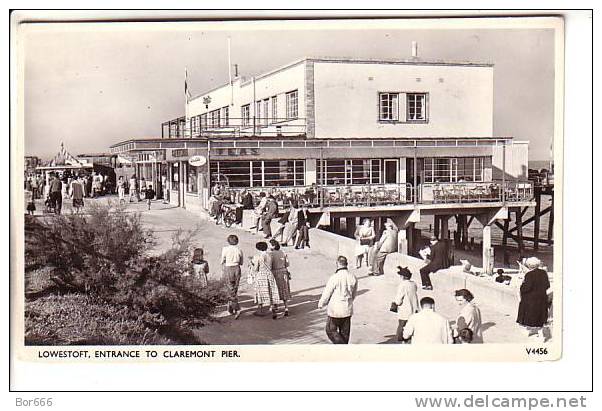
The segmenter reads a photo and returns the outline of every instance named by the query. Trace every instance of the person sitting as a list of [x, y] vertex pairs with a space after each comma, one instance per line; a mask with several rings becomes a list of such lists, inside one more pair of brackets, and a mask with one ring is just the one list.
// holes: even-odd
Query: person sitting
[[498, 269], [497, 271], [497, 275], [495, 278], [495, 282], [504, 284], [509, 285], [511, 281], [511, 277], [507, 275], [504, 274], [504, 270], [502, 269]]

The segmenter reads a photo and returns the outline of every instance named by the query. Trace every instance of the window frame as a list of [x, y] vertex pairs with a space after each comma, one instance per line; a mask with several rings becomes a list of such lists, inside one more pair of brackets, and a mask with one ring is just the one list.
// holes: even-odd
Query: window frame
[[[376, 112], [377, 123], [386, 124], [425, 124], [429, 123], [429, 115], [430, 101], [429, 92], [419, 91], [386, 91], [377, 91], [377, 114]], [[382, 118], [382, 95], [397, 95], [397, 119], [386, 119]], [[425, 95], [423, 107], [424, 113], [424, 119], [411, 120], [409, 117], [410, 112], [409, 105], [409, 95]], [[405, 95], [405, 112], [402, 112], [400, 103], [401, 101], [402, 95]]]
[[[379, 122], [390, 123], [397, 123], [402, 122], [399, 117], [400, 112], [399, 107], [399, 99], [400, 101], [399, 95], [403, 93], [400, 92], [385, 91], [381, 92], [378, 92], [378, 114], [377, 112]], [[383, 95], [392, 96], [396, 96], [397, 101], [396, 104], [396, 118], [386, 119], [382, 117], [383, 107]], [[392, 109], [390, 113], [394, 114]]]
[[[297, 120], [299, 117], [299, 106], [298, 89], [296, 89], [285, 93], [286, 100], [285, 98], [286, 108], [286, 120]], [[293, 114], [292, 106], [295, 109]], [[292, 102], [293, 102], [294, 102], [294, 106]], [[293, 99], [294, 95], [294, 100]]]
[[278, 122], [278, 97], [279, 96], [275, 95], [270, 98], [271, 107], [272, 123], [273, 124]]
[[[405, 92], [406, 98], [406, 116], [405, 123], [428, 123], [429, 117], [429, 92], [418, 92], [412, 91], [410, 92]], [[417, 119], [410, 119], [410, 96], [423, 96], [424, 98], [422, 104], [423, 118]]]
[[246, 104], [241, 106], [241, 125], [244, 127], [248, 127], [251, 125], [250, 122], [250, 103]]

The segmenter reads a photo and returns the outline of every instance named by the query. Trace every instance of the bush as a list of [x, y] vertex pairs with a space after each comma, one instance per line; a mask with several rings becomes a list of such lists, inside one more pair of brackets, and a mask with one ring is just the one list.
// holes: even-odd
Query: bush
[[155, 329], [148, 326], [143, 319], [137, 316], [125, 306], [119, 306], [100, 301], [90, 296], [78, 294], [69, 294], [63, 296], [53, 295], [27, 302], [25, 306], [25, 344], [32, 345], [86, 345], [109, 344], [113, 345], [136, 344], [167, 344], [171, 343], [170, 339], [163, 336]]
[[[98, 318], [106, 318], [105, 312], [112, 310], [121, 313], [126, 309], [130, 325], [137, 327], [143, 326], [160, 334], [167, 340], [176, 343], [198, 343], [189, 330], [182, 328], [208, 321], [217, 306], [227, 301], [227, 296], [222, 283], [213, 283], [202, 290], [196, 279], [189, 275], [191, 256], [189, 252], [194, 231], [178, 231], [173, 235], [171, 249], [158, 256], [150, 256], [149, 252], [154, 243], [152, 233], [143, 229], [138, 214], [128, 213], [121, 207], [97, 206], [90, 208], [90, 216], [74, 215], [61, 216], [40, 221], [26, 219], [26, 259], [28, 266], [26, 289], [30, 289], [35, 284], [54, 284], [46, 290], [54, 294], [79, 294], [91, 299], [85, 300], [70, 298], [71, 304], [84, 301], [89, 305], [105, 307], [101, 310], [74, 310], [73, 314], [59, 313], [68, 323], [74, 316], [81, 315], [84, 329], [78, 331], [87, 338], [108, 336], [106, 344], [114, 339], [110, 333], [96, 333]], [[57, 334], [46, 335], [42, 332], [44, 324], [51, 330], [58, 328], [39, 321], [33, 314], [25, 318], [32, 323], [29, 341], [42, 340], [68, 341]], [[140, 334], [128, 335], [115, 328], [117, 335], [133, 339], [129, 343], [140, 344]], [[45, 275], [44, 282], [31, 273], [35, 269], [39, 276]], [[39, 290], [29, 296], [38, 297], [46, 295]], [[34, 304], [31, 313], [36, 313]]]

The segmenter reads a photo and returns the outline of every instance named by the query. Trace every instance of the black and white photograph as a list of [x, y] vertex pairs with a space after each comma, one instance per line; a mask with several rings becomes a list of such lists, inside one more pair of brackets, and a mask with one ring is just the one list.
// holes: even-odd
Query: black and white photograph
[[[84, 358], [129, 358], [131, 346], [162, 347], [161, 361], [211, 357], [211, 346], [226, 347], [227, 358], [239, 358], [248, 346], [246, 360], [355, 359], [484, 360], [542, 361], [562, 358], [562, 192], [564, 24], [561, 17], [517, 17], [502, 19], [395, 19], [235, 20], [129, 22], [21, 22], [15, 30], [19, 106], [11, 137], [21, 160], [11, 212], [19, 231], [12, 274], [16, 330], [13, 341], [39, 360], [51, 360], [63, 348], [78, 345]], [[536, 349], [539, 356], [511, 349], [514, 345]], [[85, 351], [110, 346], [112, 351]]]

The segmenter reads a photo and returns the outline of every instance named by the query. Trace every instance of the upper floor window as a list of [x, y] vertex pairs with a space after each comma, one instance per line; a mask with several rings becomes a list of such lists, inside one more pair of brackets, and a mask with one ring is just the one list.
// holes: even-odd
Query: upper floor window
[[220, 117], [220, 110], [218, 109], [210, 112], [210, 127], [215, 128], [219, 128], [221, 124]]
[[277, 100], [277, 96], [273, 96], [272, 98], [271, 96], [271, 112], [272, 122], [276, 122], [278, 117], [278, 111]]
[[242, 125], [245, 126], [249, 126], [250, 124], [250, 104], [248, 104], [241, 107], [241, 113]]
[[287, 119], [294, 119], [298, 118], [298, 91], [297, 90], [286, 93], [286, 109]]
[[223, 124], [223, 126], [229, 126], [229, 108], [230, 107], [226, 106], [221, 109], [221, 116]]
[[262, 117], [262, 110], [261, 101], [256, 101], [255, 108], [255, 118], [257, 122], [260, 122]]
[[399, 121], [399, 93], [380, 93], [379, 115], [379, 119], [385, 121]]
[[201, 131], [207, 129], [208, 123], [207, 118], [207, 114], [205, 113], [200, 115], [200, 125]]
[[266, 127], [267, 126], [269, 122], [269, 114], [268, 116], [269, 110], [269, 99], [264, 99], [263, 102], [263, 112], [264, 114], [263, 123]]
[[426, 93], [407, 93], [407, 121], [422, 121], [426, 120]]
[[193, 136], [198, 136], [200, 133], [200, 116], [195, 116], [190, 119], [191, 128], [191, 132]]

